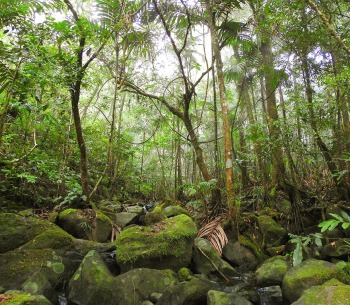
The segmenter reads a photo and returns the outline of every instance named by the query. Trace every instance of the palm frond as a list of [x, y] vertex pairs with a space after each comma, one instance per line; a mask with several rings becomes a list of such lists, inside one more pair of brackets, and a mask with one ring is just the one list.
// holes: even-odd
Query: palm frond
[[219, 216], [213, 220], [202, 227], [199, 231], [197, 236], [200, 237], [205, 237], [212, 245], [217, 252], [221, 255], [222, 255], [222, 251], [224, 247], [228, 242], [228, 239], [221, 225], [221, 217]]

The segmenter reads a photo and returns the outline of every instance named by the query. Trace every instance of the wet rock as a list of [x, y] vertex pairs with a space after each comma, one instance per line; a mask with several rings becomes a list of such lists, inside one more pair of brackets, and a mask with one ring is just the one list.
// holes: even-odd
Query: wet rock
[[259, 303], [260, 298], [258, 293], [255, 287], [248, 283], [241, 283], [231, 287], [225, 287], [222, 291], [222, 292], [231, 293], [238, 295], [246, 299], [255, 304]]
[[191, 218], [183, 214], [157, 223], [151, 226], [136, 226], [125, 229], [121, 233], [117, 238], [115, 244], [117, 248], [116, 257], [117, 261], [123, 273], [137, 267], [160, 269], [171, 269], [176, 271], [182, 267], [187, 267], [192, 257], [192, 252], [193, 240], [197, 233], [197, 227]]
[[195, 247], [194, 251], [193, 256], [194, 269], [199, 273], [209, 276], [210, 275], [214, 275], [222, 279], [224, 276], [228, 278], [234, 276], [238, 275], [237, 271], [228, 263], [222, 259], [218, 253], [212, 246], [208, 240], [201, 238], [195, 238]]
[[305, 290], [300, 298], [295, 302], [291, 305], [312, 305], [319, 304], [317, 305], [328, 304], [348, 304], [350, 300], [350, 286], [342, 283], [334, 279], [326, 282], [323, 285], [311, 287]]
[[258, 264], [258, 261], [252, 251], [244, 246], [238, 241], [229, 240], [228, 244], [224, 247], [223, 252], [223, 256], [231, 263], [236, 266], [240, 266], [244, 271], [248, 271], [255, 270]]
[[334, 264], [324, 261], [313, 259], [308, 259], [299, 265], [288, 270], [283, 279], [282, 286], [283, 294], [290, 302], [294, 302], [299, 299], [305, 290], [313, 286], [320, 285], [329, 280], [333, 278], [343, 281], [348, 281], [341, 269], [336, 267]]
[[282, 290], [280, 286], [271, 286], [269, 287], [262, 287], [258, 289], [258, 292], [260, 296], [260, 303], [262, 304], [275, 305], [285, 305], [285, 303], [283, 297]]
[[289, 267], [287, 261], [286, 257], [280, 256], [276, 256], [266, 260], [255, 272], [256, 277], [257, 285], [261, 287], [265, 286], [280, 285], [282, 282], [284, 276], [288, 270]]
[[239, 295], [237, 295], [233, 293], [228, 293], [212, 290], [211, 289], [208, 293], [207, 300], [207, 305], [252, 305], [254, 304], [243, 297]]

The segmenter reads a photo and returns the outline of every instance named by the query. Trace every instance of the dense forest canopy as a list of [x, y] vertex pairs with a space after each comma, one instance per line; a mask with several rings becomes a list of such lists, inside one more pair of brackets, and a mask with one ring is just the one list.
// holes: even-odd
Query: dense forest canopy
[[178, 199], [194, 208], [202, 208], [217, 213], [227, 209], [232, 218], [236, 217], [238, 207], [250, 198], [259, 206], [274, 205], [279, 196], [287, 196], [292, 203], [296, 220], [300, 206], [332, 200], [350, 200], [350, 171], [349, 65], [350, 47], [349, 33], [350, 3], [346, 1], [285, 1], [253, 1], [137, 0], [0, 0], [0, 191], [4, 202], [19, 201], [28, 206], [41, 208], [70, 203], [79, 197], [84, 203], [108, 198], [118, 200], [140, 197], [155, 200], [169, 197]]

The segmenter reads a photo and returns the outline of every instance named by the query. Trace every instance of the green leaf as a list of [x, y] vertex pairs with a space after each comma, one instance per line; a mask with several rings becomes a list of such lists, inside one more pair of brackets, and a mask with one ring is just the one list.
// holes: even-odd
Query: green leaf
[[340, 222], [335, 221], [337, 220], [332, 219], [331, 220], [327, 220], [322, 222], [317, 226], [320, 227], [321, 227], [321, 232], [324, 232], [328, 230], [331, 225], [335, 222], [337, 223], [336, 225]]
[[336, 219], [342, 222], [345, 220], [339, 215], [337, 214], [330, 213], [331, 216]]
[[297, 266], [302, 262], [303, 258], [302, 248], [301, 243], [297, 243], [296, 246], [295, 250], [293, 252], [292, 263], [293, 261], [293, 266]]
[[341, 214], [346, 221], [347, 222], [349, 222], [350, 224], [350, 217], [345, 211], [341, 211]]
[[350, 225], [350, 223], [349, 222], [345, 222], [342, 224], [342, 228], [345, 229], [347, 229]]

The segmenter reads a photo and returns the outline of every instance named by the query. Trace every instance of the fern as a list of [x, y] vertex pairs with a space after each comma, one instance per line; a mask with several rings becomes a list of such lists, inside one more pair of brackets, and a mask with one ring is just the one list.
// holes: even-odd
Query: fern
[[217, 252], [221, 255], [222, 255], [222, 251], [224, 247], [228, 242], [228, 239], [222, 227], [221, 226], [221, 217], [218, 217], [213, 220], [202, 227], [199, 231], [197, 236], [200, 237], [206, 237], [206, 238], [212, 245]]

